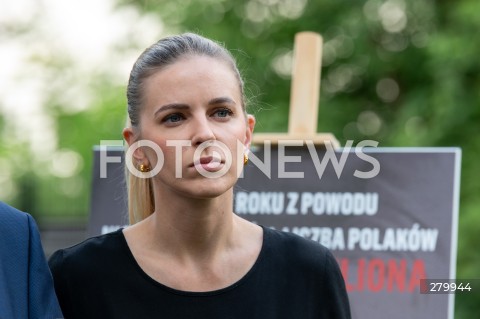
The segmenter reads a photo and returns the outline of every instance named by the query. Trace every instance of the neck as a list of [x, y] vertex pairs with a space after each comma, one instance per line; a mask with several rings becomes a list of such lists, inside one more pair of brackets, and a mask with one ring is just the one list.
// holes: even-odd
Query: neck
[[227, 247], [233, 240], [233, 236], [235, 216], [232, 211], [233, 197], [233, 193], [231, 190], [218, 197], [205, 199], [180, 198], [155, 198], [157, 208], [155, 212], [151, 217], [149, 229], [153, 232], [153, 236], [156, 245], [163, 249], [174, 250], [177, 256], [181, 255], [185, 258], [208, 258], [214, 255], [218, 251]]

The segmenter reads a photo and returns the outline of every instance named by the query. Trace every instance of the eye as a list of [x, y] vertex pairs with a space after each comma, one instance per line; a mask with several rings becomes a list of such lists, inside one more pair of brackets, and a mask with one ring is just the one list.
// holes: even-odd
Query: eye
[[178, 113], [173, 113], [168, 115], [162, 119], [162, 123], [177, 123], [181, 121], [185, 118], [182, 114]]
[[213, 114], [214, 117], [223, 118], [225, 118], [233, 115], [233, 113], [230, 109], [226, 108], [222, 108], [215, 110]]

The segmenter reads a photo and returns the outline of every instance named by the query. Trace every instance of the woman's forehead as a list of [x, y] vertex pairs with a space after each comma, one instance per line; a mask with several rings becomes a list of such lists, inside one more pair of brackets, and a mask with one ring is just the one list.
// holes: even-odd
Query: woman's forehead
[[228, 63], [220, 58], [217, 58], [204, 55], [187, 55], [180, 58], [173, 63], [159, 70], [158, 73], [168, 72], [166, 73], [175, 73], [189, 77], [193, 77], [196, 75], [203, 73], [229, 73], [232, 78], [236, 78], [234, 72]]
[[148, 100], [167, 100], [161, 102], [179, 102], [174, 100], [180, 98], [186, 98], [193, 94], [197, 98], [204, 96], [209, 99], [221, 96], [229, 96], [238, 103], [241, 103], [241, 95], [239, 83], [234, 73], [226, 62], [221, 60], [206, 56], [192, 56], [183, 58], [151, 75], [145, 82], [145, 97], [149, 105]]

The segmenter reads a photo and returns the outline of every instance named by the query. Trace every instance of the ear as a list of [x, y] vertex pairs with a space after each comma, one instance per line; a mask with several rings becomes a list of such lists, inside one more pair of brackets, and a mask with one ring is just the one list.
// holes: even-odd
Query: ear
[[247, 114], [247, 124], [245, 138], [244, 145], [248, 148], [249, 148], [252, 141], [252, 138], [255, 125], [256, 121], [254, 116], [250, 114]]
[[[134, 143], [138, 141], [138, 135], [132, 127], [128, 127], [124, 128], [122, 134], [129, 147], [133, 145]], [[138, 147], [133, 153], [133, 155], [134, 159], [138, 161], [139, 163], [143, 163], [145, 161], [146, 157], [142, 147]]]

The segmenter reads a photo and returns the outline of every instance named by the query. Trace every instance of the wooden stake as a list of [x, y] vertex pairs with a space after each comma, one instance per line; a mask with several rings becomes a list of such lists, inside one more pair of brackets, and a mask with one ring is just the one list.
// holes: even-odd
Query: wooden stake
[[294, 44], [294, 56], [292, 72], [288, 133], [295, 135], [301, 135], [312, 136], [316, 134], [317, 129], [320, 79], [320, 73], [322, 49], [322, 39], [320, 35], [313, 32], [302, 32], [296, 34]]
[[293, 62], [289, 116], [288, 133], [254, 133], [253, 138], [253, 144], [262, 144], [268, 140], [273, 144], [278, 144], [278, 140], [312, 140], [315, 144], [320, 145], [330, 142], [335, 147], [339, 147], [339, 143], [331, 133], [325, 133], [317, 134], [318, 115], [320, 80], [321, 61], [322, 51], [322, 39], [319, 34], [312, 32], [301, 32], [296, 34], [294, 44], [294, 58]]

